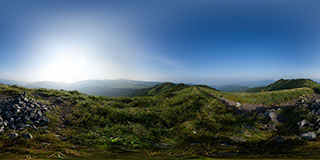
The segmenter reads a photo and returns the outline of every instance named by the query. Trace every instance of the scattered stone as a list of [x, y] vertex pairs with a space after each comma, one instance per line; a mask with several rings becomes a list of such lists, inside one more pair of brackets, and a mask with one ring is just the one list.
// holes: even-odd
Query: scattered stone
[[220, 143], [220, 146], [228, 147], [229, 146], [233, 146], [227, 143]]
[[60, 104], [64, 102], [63, 101], [61, 97], [58, 97], [55, 102], [56, 104]]
[[278, 137], [275, 137], [274, 141], [275, 139], [275, 141], [280, 143], [286, 140], [281, 136], [276, 136]]
[[22, 137], [25, 139], [33, 139], [33, 136], [29, 133], [24, 133], [26, 134], [22, 134]]
[[50, 123], [50, 119], [44, 115], [46, 112], [50, 111], [50, 107], [49, 107], [45, 104], [33, 99], [27, 98], [27, 94], [28, 93], [24, 92], [18, 94], [17, 97], [13, 98], [8, 98], [1, 102], [0, 103], [0, 133], [4, 131], [6, 128], [16, 130], [23, 130], [26, 128], [32, 128], [37, 130], [39, 126], [40, 127], [44, 127], [46, 126]]
[[42, 142], [43, 145], [51, 145], [51, 143], [47, 142]]
[[274, 111], [267, 111], [265, 114], [267, 118], [269, 118], [272, 122], [277, 123], [284, 121], [282, 120], [284, 119], [280, 116]]
[[231, 137], [230, 140], [236, 143], [239, 143], [247, 141], [243, 139], [243, 138], [235, 136], [236, 137]]
[[296, 125], [298, 125], [300, 129], [306, 126], [308, 126], [308, 121], [305, 119], [301, 120], [303, 121], [298, 122], [298, 124]]
[[240, 108], [242, 104], [240, 102], [236, 102], [236, 105], [234, 105], [238, 108]]
[[317, 131], [318, 134], [320, 134], [320, 127]]
[[317, 134], [314, 132], [308, 132], [304, 133], [301, 133], [300, 136], [302, 138], [313, 140], [317, 138]]
[[155, 147], [163, 149], [167, 149], [170, 148], [171, 145], [167, 143], [166, 143], [158, 142], [160, 143], [156, 143], [155, 146]]
[[18, 137], [18, 133], [12, 133], [8, 135], [11, 139], [13, 139]]
[[267, 124], [267, 129], [270, 130], [276, 130], [276, 126], [273, 124]]

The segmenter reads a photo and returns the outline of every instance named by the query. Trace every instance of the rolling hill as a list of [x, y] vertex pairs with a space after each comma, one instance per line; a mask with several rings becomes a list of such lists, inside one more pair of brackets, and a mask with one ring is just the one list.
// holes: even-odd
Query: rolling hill
[[133, 94], [141, 89], [153, 87], [155, 85], [159, 83], [159, 82], [136, 81], [132, 80], [123, 79], [113, 80], [88, 80], [71, 83], [59, 82], [44, 81], [36, 82], [29, 82], [15, 81], [3, 79], [4, 80], [0, 80], [0, 83], [5, 84], [13, 85], [17, 85], [29, 88], [38, 88], [55, 89], [72, 90], [76, 90], [82, 93], [97, 96], [119, 97], [124, 96], [129, 96]]
[[316, 82], [312, 80], [308, 79], [281, 79], [267, 86], [263, 87], [251, 88], [246, 91], [249, 92], [259, 92], [272, 91], [290, 89], [301, 88], [305, 87], [306, 88], [312, 88], [316, 90], [317, 91], [319, 91], [320, 85]]
[[[222, 92], [204, 85], [191, 85], [168, 83], [162, 83], [148, 89], [144, 89], [138, 97], [122, 97], [116, 98], [86, 95], [75, 91], [68, 91], [48, 89], [30, 89], [17, 86], [0, 85], [0, 97], [1, 107], [6, 106], [11, 109], [1, 108], [7, 112], [1, 112], [0, 128], [4, 127], [0, 134], [0, 156], [6, 158], [13, 156], [39, 158], [57, 158], [90, 157], [94, 156], [98, 159], [103, 157], [121, 154], [140, 154], [148, 157], [167, 156], [188, 158], [189, 157], [232, 157], [283, 157], [289, 158], [302, 157], [320, 157], [318, 150], [320, 144], [317, 140], [317, 130], [320, 126], [316, 122], [320, 115], [315, 113], [320, 112], [319, 95], [311, 88], [302, 88], [254, 93], [238, 93]], [[247, 111], [238, 106], [231, 105], [223, 100], [239, 102], [243, 105], [247, 103], [257, 103], [267, 108], [263, 112], [255, 111]], [[41, 110], [43, 114], [34, 116], [32, 112], [20, 112], [21, 109], [30, 110], [35, 106], [39, 108], [37, 112]], [[295, 101], [294, 106], [276, 106], [290, 101]], [[44, 127], [28, 115], [41, 119], [41, 123], [45, 120]], [[25, 103], [30, 107], [25, 109]], [[40, 127], [33, 127], [34, 123]], [[16, 105], [20, 107], [18, 112]]]

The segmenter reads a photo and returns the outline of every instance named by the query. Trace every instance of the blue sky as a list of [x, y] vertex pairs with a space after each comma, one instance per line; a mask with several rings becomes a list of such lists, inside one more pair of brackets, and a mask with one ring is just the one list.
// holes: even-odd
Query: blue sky
[[41, 81], [45, 80], [73, 82], [88, 79], [112, 79], [123, 78], [139, 80], [216, 84], [231, 83], [241, 81], [286, 78], [320, 78], [319, 30], [319, 2], [304, 0], [201, 0], [163, 0], [155, 1], [145, 0], [91, 1], [75, 0], [7, 0], [1, 0], [0, 5], [0, 78], [33, 81]]

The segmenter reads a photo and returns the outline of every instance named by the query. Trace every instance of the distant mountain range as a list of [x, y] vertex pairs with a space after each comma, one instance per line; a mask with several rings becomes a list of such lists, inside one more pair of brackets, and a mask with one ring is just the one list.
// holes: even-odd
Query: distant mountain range
[[[58, 82], [47, 81], [31, 82], [18, 81], [7, 79], [0, 79], [0, 84], [17, 85], [29, 88], [40, 88], [55, 89], [72, 90], [76, 90], [83, 93], [91, 95], [100, 96], [116, 97], [125, 96], [130, 96], [138, 94], [143, 92], [143, 90], [150, 88], [162, 82], [137, 81], [125, 79], [109, 80], [86, 80], [72, 83]], [[209, 85], [209, 86], [221, 91], [228, 92], [253, 92], [265, 86], [267, 86], [275, 82], [274, 80], [262, 80], [260, 81], [254, 81], [240, 82], [227, 85]], [[315, 80], [313, 81], [320, 82], [320, 80]]]
[[249, 89], [252, 88], [264, 86], [266, 86], [275, 82], [275, 80], [262, 80], [258, 81], [253, 81], [241, 82], [225, 85], [211, 85], [209, 86], [217, 89], [221, 91], [230, 92], [244, 92]]
[[5, 84], [13, 85], [17, 85], [29, 88], [40, 88], [55, 89], [72, 90], [76, 90], [83, 93], [91, 95], [100, 96], [118, 97], [121, 96], [129, 96], [139, 90], [152, 87], [159, 83], [159, 82], [137, 81], [124, 79], [112, 80], [88, 80], [71, 83], [59, 82], [46, 81], [34, 82], [29, 82], [17, 81], [5, 79], [0, 79], [0, 83]]

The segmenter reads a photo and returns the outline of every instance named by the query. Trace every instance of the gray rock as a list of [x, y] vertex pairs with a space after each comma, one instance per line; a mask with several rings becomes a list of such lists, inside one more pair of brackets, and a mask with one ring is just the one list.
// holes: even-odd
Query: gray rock
[[298, 125], [300, 129], [306, 126], [308, 126], [309, 122], [305, 119], [301, 120], [303, 121], [298, 122], [298, 124], [296, 125]]
[[14, 124], [14, 118], [10, 118], [9, 123], [10, 124]]
[[22, 134], [22, 137], [25, 139], [33, 139], [33, 136], [29, 133], [24, 133], [26, 134]]
[[267, 124], [267, 129], [270, 130], [276, 130], [276, 126], [273, 124]]
[[42, 121], [43, 121], [48, 124], [49, 122], [50, 124], [50, 119], [44, 116], [43, 118], [42, 116]]
[[159, 142], [160, 143], [156, 143], [155, 146], [155, 147], [163, 149], [167, 149], [170, 148], [171, 145], [167, 143], [163, 143]]
[[267, 116], [271, 121], [275, 123], [279, 123], [278, 117], [279, 118], [278, 114], [276, 112], [272, 111], [273, 112], [269, 112], [267, 115]]
[[225, 143], [220, 143], [220, 146], [228, 147], [233, 145], [226, 143]]
[[278, 137], [275, 137], [274, 141], [275, 139], [275, 141], [280, 143], [286, 140], [282, 137], [280, 136], [276, 136]]
[[24, 93], [19, 93], [17, 97], [13, 98], [9, 98], [4, 100], [0, 102], [0, 128], [1, 126], [6, 127], [8, 127], [8, 129], [17, 129], [22, 130], [25, 128], [32, 127], [30, 128], [38, 129], [38, 127], [45, 126], [49, 123], [50, 123], [50, 119], [49, 118], [44, 116], [46, 112], [50, 112], [50, 106], [41, 103], [35, 100], [27, 98], [27, 94], [26, 92]]
[[300, 100], [299, 99], [300, 103], [305, 103], [305, 101], [306, 101], [304, 97], [300, 97], [299, 96]]
[[236, 137], [231, 137], [230, 140], [236, 143], [244, 142], [247, 141], [243, 139], [243, 138], [235, 136]]
[[8, 135], [11, 139], [13, 139], [18, 137], [18, 133], [12, 133]]
[[236, 105], [235, 106], [239, 108], [239, 106], [240, 108], [242, 104], [240, 102], [236, 102]]
[[314, 132], [304, 132], [306, 133], [301, 133], [300, 136], [302, 138], [313, 140], [317, 138], [317, 134]]

